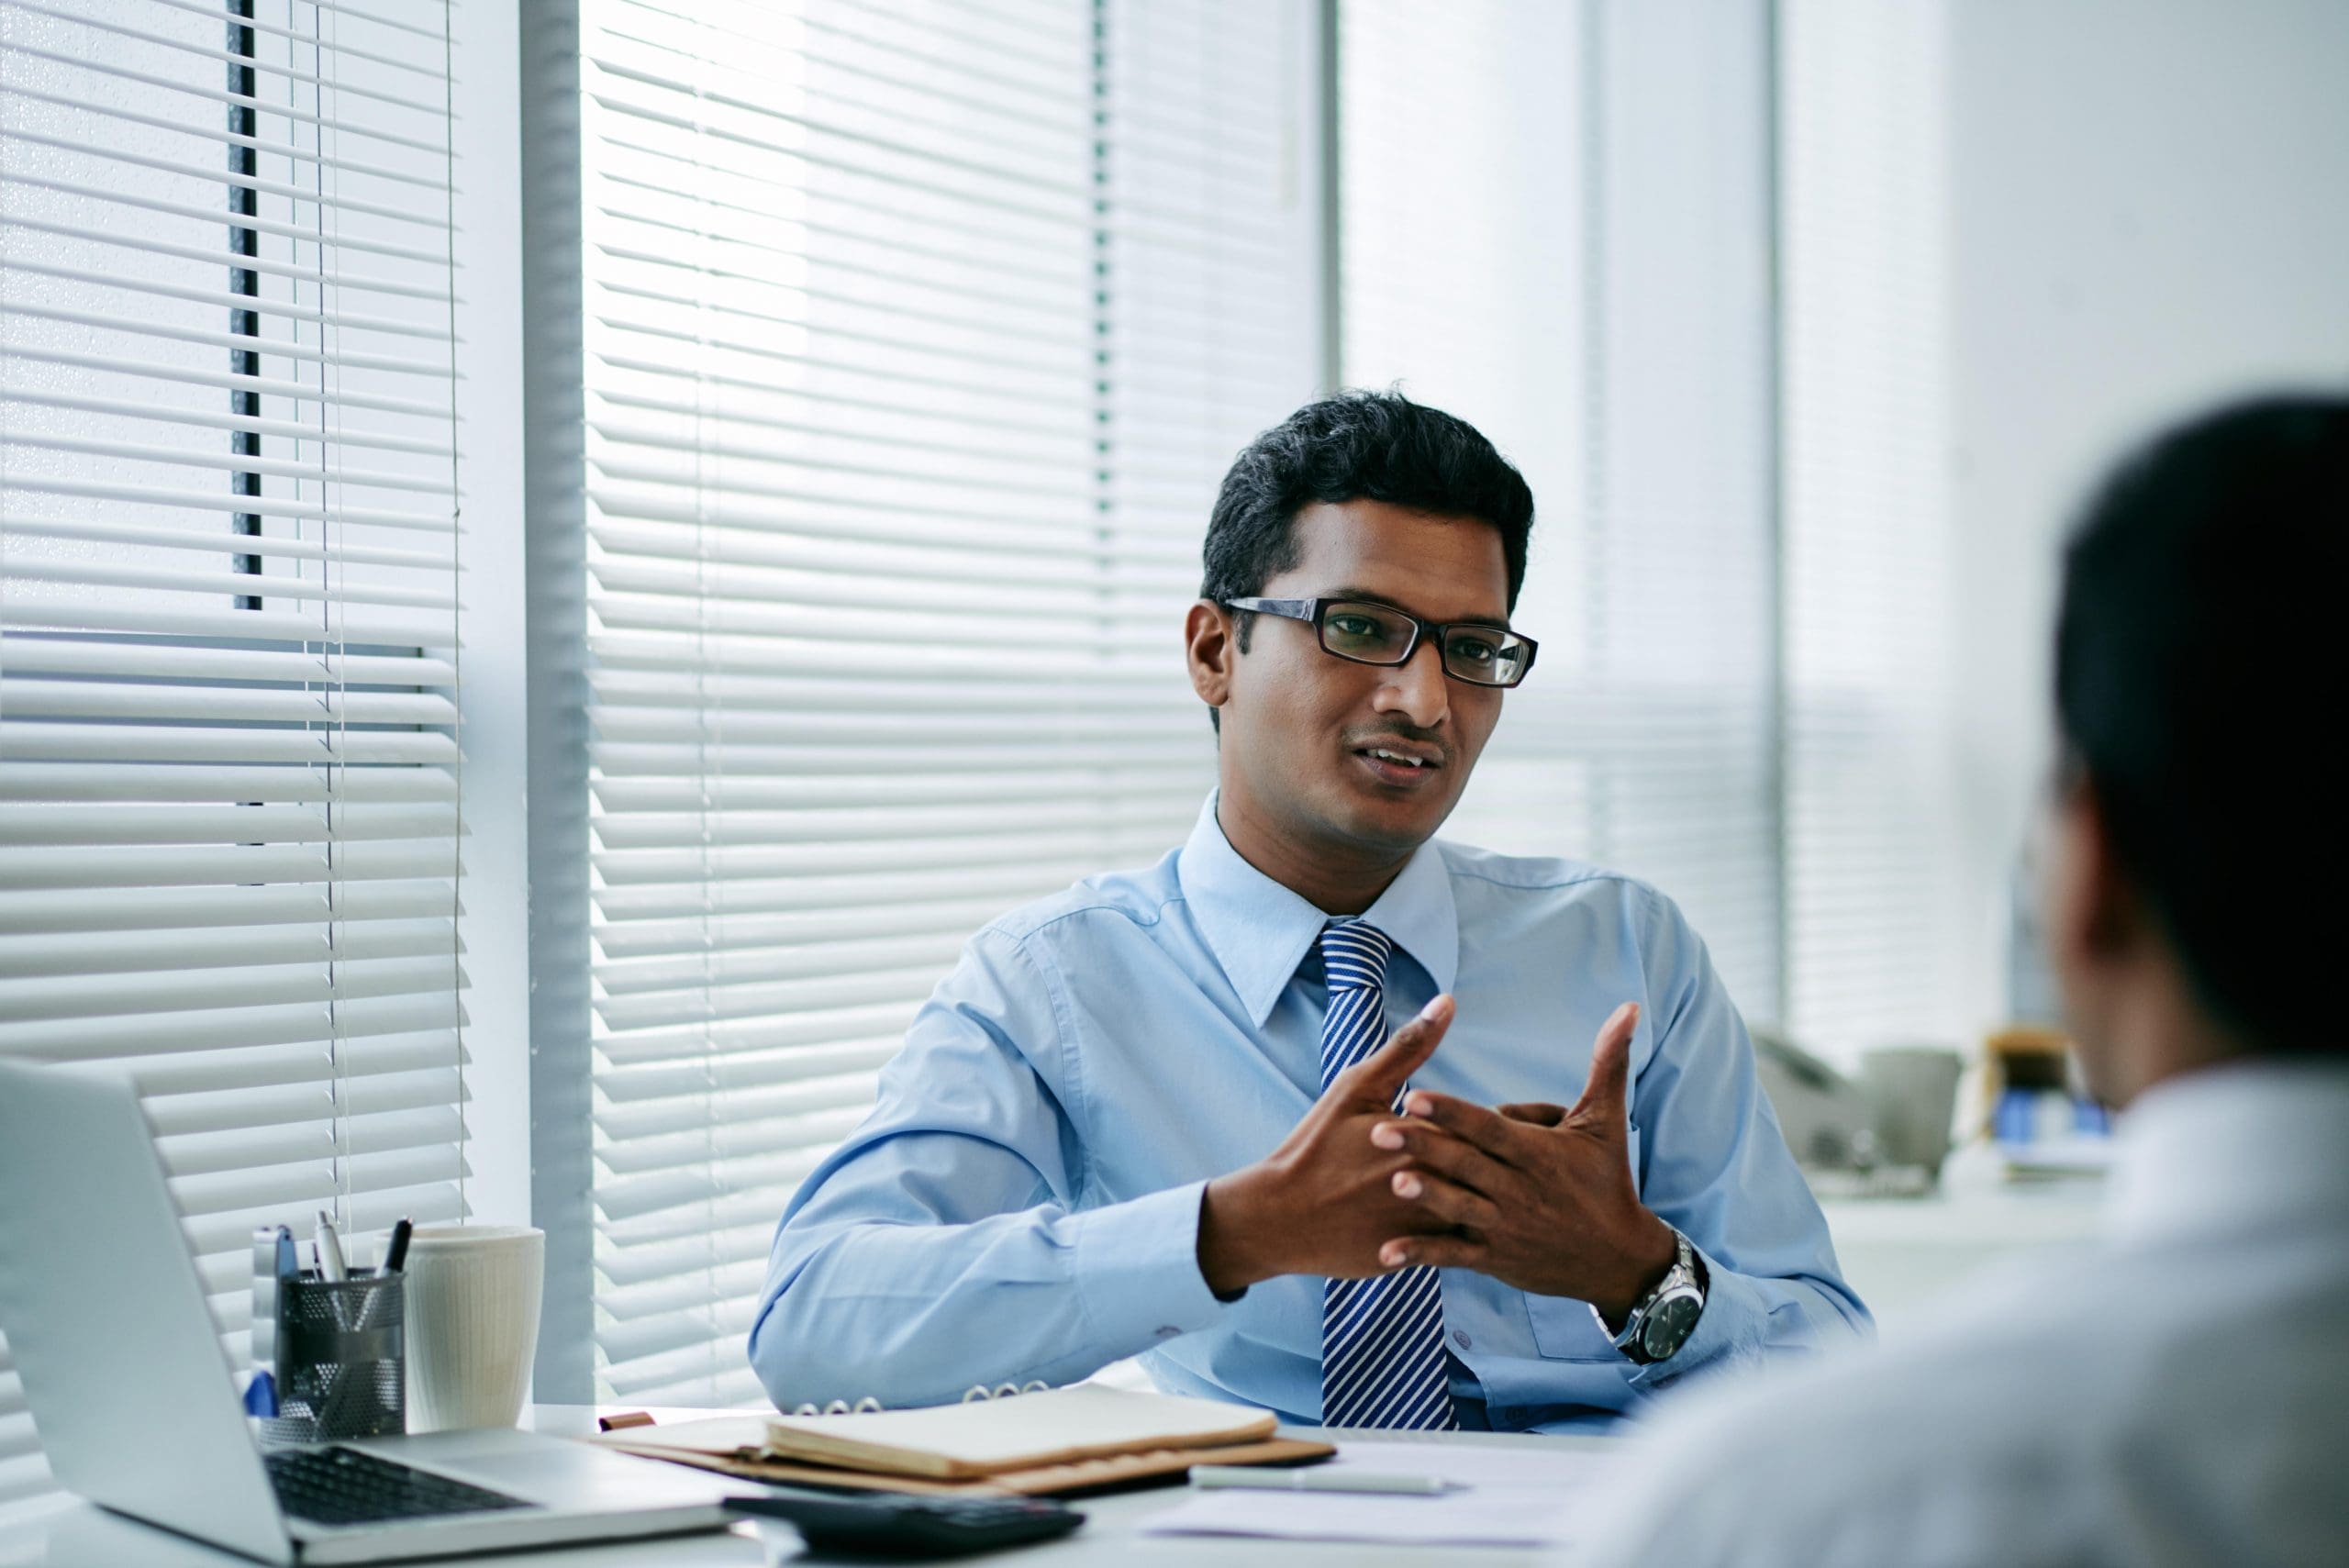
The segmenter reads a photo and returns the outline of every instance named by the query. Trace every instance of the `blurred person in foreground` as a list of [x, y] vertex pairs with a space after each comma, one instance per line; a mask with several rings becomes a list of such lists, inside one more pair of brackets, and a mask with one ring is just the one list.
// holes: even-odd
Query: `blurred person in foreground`
[[[1511, 857], [1435, 840], [1536, 650], [1511, 626], [1534, 508], [1524, 479], [1468, 424], [1390, 393], [1312, 403], [1244, 449], [1223, 482], [1206, 535], [1204, 585], [1182, 628], [1190, 684], [1218, 725], [1217, 780], [1186, 841], [1144, 870], [1098, 875], [989, 923], [916, 1018], [867, 1121], [802, 1185], [779, 1227], [750, 1355], [777, 1402], [950, 1402], [972, 1385], [1074, 1381], [1133, 1355], [1163, 1389], [1250, 1402], [1297, 1421], [1386, 1429], [1553, 1430], [1605, 1421], [1673, 1380], [1846, 1337], [1866, 1325], [1756, 1080], [1750, 1040], [1701, 943], [1668, 898], [1633, 879], [1566, 861]], [[1090, 624], [1070, 606], [1065, 656], [1085, 658]]]
[[2349, 1561], [2349, 1029], [2340, 982], [2349, 944], [2349, 754], [2338, 734], [2349, 711], [2349, 398], [2304, 396], [2240, 406], [2177, 428], [2124, 463], [2097, 495], [2067, 550], [2054, 662], [2061, 749], [2044, 899], [2050, 951], [2091, 1087], [2122, 1111], [2104, 1240], [2076, 1255], [2012, 1268], [1893, 1348], [1662, 1407], [1642, 1435], [1635, 1493], [1610, 1504], [1596, 1562], [1698, 1565], [2340, 1563]]

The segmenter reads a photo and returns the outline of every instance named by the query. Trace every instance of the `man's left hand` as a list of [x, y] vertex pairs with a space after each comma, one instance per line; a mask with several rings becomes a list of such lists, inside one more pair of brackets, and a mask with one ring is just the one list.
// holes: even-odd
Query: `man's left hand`
[[1447, 1235], [1397, 1237], [1382, 1244], [1378, 1260], [1390, 1267], [1419, 1265], [1471, 1269], [1532, 1294], [1579, 1298], [1596, 1306], [1610, 1325], [1620, 1325], [1632, 1305], [1670, 1269], [1677, 1249], [1672, 1229], [1640, 1202], [1630, 1164], [1627, 1132], [1630, 1043], [1639, 1017], [1638, 1005], [1626, 1002], [1598, 1031], [1586, 1088], [1575, 1106], [1510, 1106], [1496, 1111], [1443, 1095], [1414, 1090], [1405, 1099], [1406, 1118], [1379, 1122], [1370, 1135], [1381, 1150], [1408, 1151], [1415, 1165], [1392, 1176], [1393, 1191], [1454, 1227]]

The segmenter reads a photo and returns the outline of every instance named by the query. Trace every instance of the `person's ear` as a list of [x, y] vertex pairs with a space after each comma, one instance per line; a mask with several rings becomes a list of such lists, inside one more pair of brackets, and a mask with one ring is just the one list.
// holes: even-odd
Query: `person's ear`
[[2044, 901], [2048, 954], [2058, 974], [2076, 983], [2122, 957], [2142, 935], [2142, 913], [2133, 890], [2115, 853], [2102, 805], [2090, 780], [2075, 773], [2060, 784], [2052, 810]]
[[1237, 645], [1230, 613], [1211, 601], [1201, 599], [1189, 607], [1186, 621], [1186, 662], [1193, 689], [1204, 704], [1220, 709], [1229, 700]]
[[2051, 814], [2043, 899], [2047, 952], [2062, 999], [2065, 1018], [2090, 1090], [2109, 1106], [2122, 1106], [2163, 1073], [2155, 1051], [2162, 1031], [2143, 1029], [2149, 998], [2160, 998], [2165, 984], [2182, 983], [2167, 956], [2160, 926], [2115, 847], [2109, 815], [2092, 780], [2074, 766], [2060, 787]]

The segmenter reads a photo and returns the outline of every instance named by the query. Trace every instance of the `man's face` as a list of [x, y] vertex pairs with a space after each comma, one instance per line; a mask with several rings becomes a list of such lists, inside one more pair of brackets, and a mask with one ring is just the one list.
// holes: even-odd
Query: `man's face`
[[[1405, 854], [1433, 835], [1453, 808], [1501, 711], [1504, 692], [1448, 677], [1431, 639], [1423, 639], [1405, 666], [1381, 667], [1352, 662], [1324, 651], [1310, 624], [1260, 614], [1252, 617], [1247, 651], [1236, 656], [1219, 724], [1228, 790], [1244, 790], [1252, 806], [1297, 840], [1353, 846], [1379, 855]], [[1435, 517], [1373, 500], [1304, 507], [1293, 524], [1299, 563], [1263, 584], [1261, 597], [1367, 599], [1395, 606], [1430, 621], [1504, 624], [1508, 607], [1507, 567], [1499, 531], [1477, 518]]]

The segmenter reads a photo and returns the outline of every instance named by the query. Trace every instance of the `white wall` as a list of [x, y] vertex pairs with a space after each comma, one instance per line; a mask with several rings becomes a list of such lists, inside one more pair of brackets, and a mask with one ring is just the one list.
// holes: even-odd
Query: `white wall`
[[1967, 908], [1978, 916], [1962, 984], [1984, 1024], [2003, 1008], [2005, 879], [2045, 764], [2046, 659], [2059, 539], [2085, 484], [2121, 447], [2170, 415], [2238, 390], [2279, 383], [2349, 382], [2349, 5], [2333, 0], [1964, 0], [1948, 6], [1953, 208], [1954, 625]]

